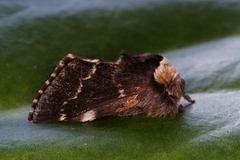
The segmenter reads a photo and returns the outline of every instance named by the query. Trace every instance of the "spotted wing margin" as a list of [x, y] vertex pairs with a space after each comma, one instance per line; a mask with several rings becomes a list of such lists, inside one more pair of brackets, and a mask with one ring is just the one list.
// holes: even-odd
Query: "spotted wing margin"
[[[49, 79], [45, 83], [38, 93], [36, 97], [33, 102], [32, 106], [33, 110], [29, 114], [28, 121], [36, 123], [54, 122], [61, 121], [81, 121], [81, 115], [93, 109], [96, 113], [98, 117], [103, 117], [103, 115], [107, 115], [114, 114], [113, 112], [119, 107], [121, 108], [117, 111], [120, 115], [124, 113], [121, 107], [126, 108], [133, 106], [133, 104], [137, 103], [136, 95], [122, 95], [114, 79], [114, 75], [117, 67], [117, 63], [109, 62], [102, 62], [98, 60], [93, 60], [87, 59], [70, 54], [61, 60], [59, 64]], [[109, 113], [104, 112], [105, 108], [107, 109]], [[131, 100], [135, 97], [135, 101]], [[110, 108], [114, 109], [110, 112]]]

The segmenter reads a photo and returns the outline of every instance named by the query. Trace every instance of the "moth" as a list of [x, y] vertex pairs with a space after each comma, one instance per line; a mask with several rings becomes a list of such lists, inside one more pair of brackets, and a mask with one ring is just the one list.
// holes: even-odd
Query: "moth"
[[90, 59], [69, 54], [61, 60], [59, 64], [49, 78], [38, 92], [32, 103], [32, 109], [29, 113], [28, 121], [35, 123], [40, 123], [64, 121], [73, 122], [81, 122], [92, 121], [96, 119], [108, 116], [133, 116], [141, 114], [146, 114], [152, 117], [174, 116], [183, 110], [183, 106], [179, 102], [182, 97], [191, 103], [195, 102], [184, 92], [185, 86], [185, 81], [180, 76], [176, 68], [170, 63], [168, 59], [156, 54], [148, 53], [140, 55], [132, 55], [123, 50], [119, 59], [115, 62], [102, 61], [98, 59]]

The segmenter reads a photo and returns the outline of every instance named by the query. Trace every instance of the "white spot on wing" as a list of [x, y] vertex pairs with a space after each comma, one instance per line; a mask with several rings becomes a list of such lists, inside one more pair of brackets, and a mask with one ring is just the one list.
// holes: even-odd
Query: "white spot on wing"
[[69, 103], [66, 101], [61, 105], [65, 105]]
[[68, 58], [74, 59], [75, 57], [76, 56], [72, 54], [68, 54], [67, 57], [70, 57]]
[[125, 92], [124, 94], [124, 89], [120, 89], [119, 92], [120, 93], [119, 98], [126, 96]]
[[39, 90], [38, 93], [41, 94], [43, 93], [43, 90]]
[[66, 118], [66, 114], [61, 114], [60, 118], [59, 116], [59, 121], [64, 121]]
[[73, 100], [78, 98], [78, 94], [81, 93], [81, 88], [83, 87], [82, 83], [80, 83], [76, 93], [75, 94], [75, 95], [67, 99], [67, 101], [64, 101], [62, 105], [62, 106], [68, 104], [68, 101]]
[[89, 110], [91, 111], [88, 111], [83, 114], [82, 113], [81, 121], [83, 122], [90, 121], [94, 121], [92, 120], [96, 119], [96, 112], [93, 110]]
[[96, 65], [94, 65], [91, 71], [91, 74], [94, 74], [96, 71]]
[[77, 89], [77, 93], [80, 93], [81, 91], [81, 89], [83, 86], [81, 82], [79, 85], [78, 91]]
[[62, 60], [61, 62], [60, 60], [60, 62], [57, 68], [56, 69], [60, 67], [61, 68], [65, 65]]
[[73, 97], [68, 99], [70, 100], [77, 99], [78, 92], [77, 94], [76, 92], [76, 95]]
[[50, 81], [48, 80], [44, 83], [47, 85], [51, 84], [50, 83]]
[[51, 76], [52, 77], [56, 77], [56, 73], [52, 73]]
[[38, 101], [38, 99], [34, 99], [33, 102], [33, 103], [37, 103]]
[[87, 80], [91, 78], [91, 77], [90, 73], [88, 76], [82, 79], [83, 80]]
[[88, 76], [82, 79], [82, 80], [86, 80], [90, 79], [92, 75], [96, 72], [97, 68], [96, 70], [96, 65], [94, 65], [92, 69], [91, 70], [91, 71]]
[[101, 60], [97, 59], [83, 59], [84, 61], [93, 63], [97, 63]]

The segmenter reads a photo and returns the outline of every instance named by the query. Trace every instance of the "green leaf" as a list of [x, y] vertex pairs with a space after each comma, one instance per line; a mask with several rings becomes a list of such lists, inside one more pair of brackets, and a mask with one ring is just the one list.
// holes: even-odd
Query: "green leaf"
[[[240, 2], [175, 2], [163, 3], [154, 1], [138, 3], [132, 0], [133, 7], [126, 2], [111, 2], [107, 4], [102, 1], [98, 2], [98, 7], [93, 8], [90, 2], [84, 3], [86, 8], [82, 9], [83, 2], [78, 6], [73, 1], [61, 2], [58, 7], [53, 3], [45, 4], [37, 1], [17, 3], [13, 2], [0, 3], [0, 71], [1, 75], [0, 82], [0, 151], [1, 159], [238, 159], [240, 153], [239, 149], [240, 145], [240, 121], [239, 117], [240, 89], [240, 57], [239, 53], [240, 47], [239, 27], [240, 23]], [[169, 59], [186, 81], [186, 88], [191, 97], [196, 100], [195, 104], [189, 106], [186, 101], [181, 101], [186, 107], [185, 112], [174, 118], [151, 118], [144, 115], [123, 118], [109, 117], [85, 123], [70, 123], [32, 124], [26, 120], [31, 107], [31, 102], [41, 86], [53, 71], [58, 63], [67, 53], [71, 53], [91, 58], [98, 58], [106, 60], [116, 60], [123, 48], [135, 54], [139, 54], [147, 52], [153, 52], [161, 54]], [[71, 6], [64, 9], [61, 6]]]

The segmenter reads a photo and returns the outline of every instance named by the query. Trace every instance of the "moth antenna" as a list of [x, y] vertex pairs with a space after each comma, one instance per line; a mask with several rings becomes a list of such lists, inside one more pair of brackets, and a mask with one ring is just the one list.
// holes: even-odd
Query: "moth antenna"
[[160, 60], [160, 64], [159, 67], [156, 68], [154, 73], [154, 77], [156, 81], [160, 84], [165, 84], [171, 80], [174, 80], [179, 75], [177, 70], [172, 65], [168, 59], [164, 58], [163, 58], [161, 62]]

